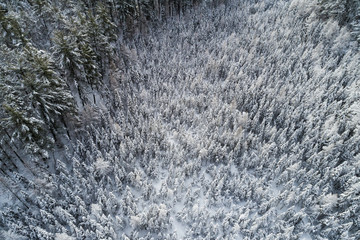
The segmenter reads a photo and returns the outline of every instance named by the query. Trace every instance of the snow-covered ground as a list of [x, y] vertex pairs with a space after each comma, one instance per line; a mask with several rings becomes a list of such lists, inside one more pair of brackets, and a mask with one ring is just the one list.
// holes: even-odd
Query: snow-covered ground
[[6, 218], [14, 232], [36, 239], [84, 239], [308, 239], [356, 239], [360, 237], [359, 204], [359, 116], [358, 112], [359, 56], [356, 43], [351, 40], [349, 31], [332, 20], [322, 21], [316, 15], [317, 7], [313, 1], [281, 1], [234, 1], [210, 10], [200, 7], [179, 19], [170, 19], [164, 24], [129, 44], [126, 54], [132, 67], [116, 77], [119, 83], [116, 113], [110, 113], [106, 88], [95, 94], [98, 104], [97, 120], [82, 127], [82, 138], [69, 144], [69, 149], [56, 167], [56, 173], [49, 178], [53, 184], [49, 189], [40, 189], [29, 184], [32, 195], [28, 199], [35, 209], [21, 212], [21, 217], [5, 208]]

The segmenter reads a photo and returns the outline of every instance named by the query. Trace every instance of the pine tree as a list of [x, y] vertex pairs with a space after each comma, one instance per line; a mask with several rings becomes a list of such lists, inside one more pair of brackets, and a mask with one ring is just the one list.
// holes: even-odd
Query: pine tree
[[0, 31], [1, 34], [0, 39], [5, 43], [7, 47], [11, 48], [15, 48], [19, 45], [25, 45], [28, 41], [27, 37], [25, 35], [23, 30], [20, 16], [17, 13], [10, 10], [6, 8], [6, 5], [0, 5], [0, 22], [1, 26]]
[[46, 52], [35, 48], [29, 45], [24, 49], [25, 53], [24, 60], [29, 68], [30, 73], [29, 74], [31, 78], [27, 79], [26, 80], [24, 85], [29, 89], [25, 89], [25, 92], [33, 90], [34, 105], [39, 107], [39, 113], [48, 124], [55, 122], [55, 117], [67, 113], [74, 112], [74, 107], [73, 98], [67, 87], [65, 82], [56, 71], [54, 61], [50, 55]]
[[18, 49], [10, 50], [4, 46], [1, 52], [2, 59], [6, 59], [6, 65], [1, 68], [2, 81], [0, 84], [3, 97], [2, 101], [3, 117], [7, 120], [3, 126], [4, 131], [7, 129], [14, 129], [12, 136], [13, 140], [19, 139], [21, 143], [30, 144], [26, 148], [39, 153], [41, 148], [48, 149], [52, 143], [54, 139], [48, 136], [47, 131], [52, 131], [55, 126], [55, 122], [62, 114], [74, 112], [74, 106], [71, 94], [67, 89], [65, 82], [61, 79], [56, 71], [54, 62], [49, 54], [43, 51], [37, 49], [29, 43], [25, 46]]

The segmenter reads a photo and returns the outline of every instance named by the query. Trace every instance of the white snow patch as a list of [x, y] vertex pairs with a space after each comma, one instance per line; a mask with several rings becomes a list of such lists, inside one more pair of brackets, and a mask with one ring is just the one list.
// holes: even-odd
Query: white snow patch
[[274, 182], [269, 186], [271, 193], [272, 191], [273, 197], [277, 197], [281, 192], [282, 188], [280, 186], [276, 186], [276, 181], [272, 181]]
[[99, 214], [102, 212], [102, 207], [98, 204], [91, 204], [91, 210], [92, 214], [98, 215]]
[[176, 219], [174, 218], [169, 219], [171, 220], [173, 228], [174, 231], [176, 232], [178, 239], [184, 239], [186, 234], [186, 226], [182, 223]]
[[56, 233], [55, 236], [55, 240], [73, 240], [76, 238], [71, 237], [65, 233]]
[[312, 240], [312, 239], [309, 233], [305, 233], [300, 236], [300, 240]]

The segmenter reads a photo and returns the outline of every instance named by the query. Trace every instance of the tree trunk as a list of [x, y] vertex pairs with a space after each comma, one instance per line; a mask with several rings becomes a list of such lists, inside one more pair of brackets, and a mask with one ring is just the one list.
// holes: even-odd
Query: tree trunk
[[[9, 148], [20, 161], [34, 176], [37, 176], [26, 162], [18, 153], [11, 145], [11, 144], [5, 141], [5, 142], [8, 146]], [[10, 140], [11, 142], [11, 137]]]
[[[9, 161], [14, 168], [17, 169], [18, 169], [18, 168], [12, 160], [10, 156], [8, 155], [6, 151], [3, 147], [2, 145], [1, 147], [2, 151], [6, 158], [10, 160]], [[3, 159], [2, 161], [4, 161]]]
[[169, 18], [170, 10], [169, 0], [165, 0], [165, 15], [166, 19], [168, 16]]
[[[28, 209], [30, 209], [28, 205], [25, 202], [25, 201], [20, 198], [11, 188], [11, 186], [10, 188], [8, 184], [7, 186], [7, 183], [1, 178], [0, 177], [0, 181], [4, 187], [10, 191], [8, 192], [11, 192], [24, 206]], [[6, 176], [2, 169], [0, 169], [2, 173], [2, 174]]]

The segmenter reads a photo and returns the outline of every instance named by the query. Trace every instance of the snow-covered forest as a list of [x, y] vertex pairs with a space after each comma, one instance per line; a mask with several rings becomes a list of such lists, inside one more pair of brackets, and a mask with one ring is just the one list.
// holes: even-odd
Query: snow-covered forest
[[116, 0], [0, 0], [0, 239], [18, 240], [37, 239], [45, 240], [146, 239], [304, 239], [360, 239], [360, 2], [356, 0], [341, 1], [337, 0]]

